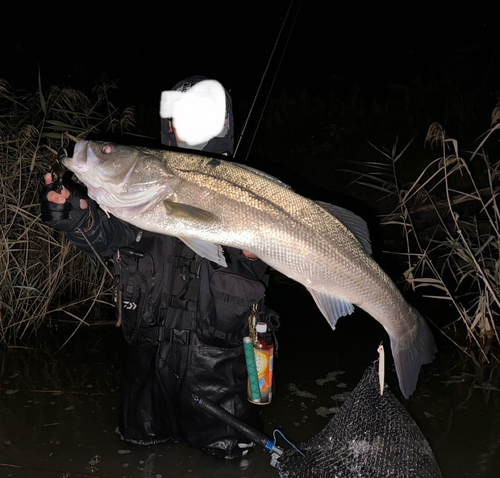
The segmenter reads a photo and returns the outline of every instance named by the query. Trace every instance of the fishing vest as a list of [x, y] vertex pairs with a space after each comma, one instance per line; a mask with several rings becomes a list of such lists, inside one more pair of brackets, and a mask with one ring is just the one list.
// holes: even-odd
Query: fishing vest
[[[242, 259], [241, 251], [226, 249], [228, 267], [220, 267], [201, 257], [176, 238], [140, 231], [134, 243], [126, 247], [121, 247], [113, 259], [115, 270], [115, 300], [125, 340], [131, 345], [141, 337], [157, 342], [169, 341], [180, 330], [196, 334], [196, 339], [205, 344], [220, 347], [241, 347], [243, 336], [248, 335], [248, 317], [255, 304], [264, 310], [264, 296], [268, 277], [265, 273], [266, 266], [260, 261], [253, 262]], [[277, 324], [277, 316], [272, 322]]]

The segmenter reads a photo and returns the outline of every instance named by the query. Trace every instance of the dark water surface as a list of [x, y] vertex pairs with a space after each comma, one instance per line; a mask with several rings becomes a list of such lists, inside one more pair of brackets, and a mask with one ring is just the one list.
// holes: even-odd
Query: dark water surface
[[[6, 348], [1, 352], [0, 385], [0, 476], [21, 478], [106, 477], [154, 478], [177, 477], [279, 477], [278, 473], [270, 464], [270, 455], [260, 449], [239, 460], [227, 462], [189, 448], [183, 443], [142, 447], [123, 442], [114, 431], [117, 425], [118, 379], [121, 356], [121, 332], [112, 326], [97, 326], [78, 332], [60, 352], [56, 352], [72, 329], [64, 327], [40, 335], [34, 348]], [[341, 406], [346, 393], [352, 390], [371, 361], [377, 358], [376, 348], [384, 336], [382, 329], [370, 318], [359, 312], [340, 321], [335, 332], [331, 331], [304, 291], [293, 285], [284, 285], [272, 306], [282, 315], [282, 327], [279, 336], [279, 356], [276, 361], [277, 392], [275, 400], [263, 410], [268, 436], [277, 428], [296, 444], [314, 437], [329, 421], [336, 407]], [[425, 368], [416, 393], [404, 403], [432, 446], [445, 478], [458, 477], [500, 477], [500, 393], [496, 373], [481, 378], [466, 371], [445, 342], [435, 363]], [[389, 357], [389, 383], [394, 393], [400, 397]], [[283, 440], [278, 439], [279, 446], [289, 448]]]

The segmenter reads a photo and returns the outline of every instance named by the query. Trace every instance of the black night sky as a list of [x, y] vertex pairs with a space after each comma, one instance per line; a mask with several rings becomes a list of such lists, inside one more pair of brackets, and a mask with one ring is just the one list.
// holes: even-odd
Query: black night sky
[[[218, 79], [232, 94], [234, 102], [247, 105], [252, 101], [291, 2], [278, 0], [265, 2], [93, 2], [69, 7], [67, 2], [41, 2], [4, 13], [1, 31], [0, 76], [6, 79], [17, 89], [36, 88], [39, 67], [44, 88], [53, 84], [81, 89], [91, 88], [101, 74], [116, 82], [126, 104], [144, 102], [157, 108], [161, 92], [188, 75], [199, 74]], [[371, 2], [357, 1], [343, 2], [295, 1], [268, 77], [270, 83], [289, 32], [293, 28], [273, 90], [300, 88], [328, 93], [333, 84], [346, 88], [356, 80], [369, 97], [390, 83], [408, 84], [420, 76], [431, 80], [456, 74], [456, 68], [468, 70], [467, 78], [472, 89], [489, 88], [491, 108], [495, 105], [499, 71], [498, 66], [497, 2], [487, 0], [469, 1]]]
[[[39, 71], [44, 93], [53, 85], [77, 89], [90, 96], [97, 82], [105, 78], [117, 84], [110, 101], [120, 109], [134, 106], [136, 125], [131, 137], [102, 136], [98, 139], [160, 147], [159, 95], [187, 76], [201, 75], [219, 80], [232, 93], [235, 128], [236, 161], [245, 161], [295, 186], [303, 194], [332, 202], [330, 194], [358, 196], [346, 186], [353, 180], [339, 172], [353, 162], [376, 160], [372, 144], [390, 149], [397, 137], [401, 146], [416, 138], [412, 145], [410, 163], [427, 164], [432, 149], [423, 147], [429, 125], [439, 121], [448, 136], [460, 140], [462, 149], [475, 149], [478, 138], [491, 126], [491, 113], [500, 98], [500, 67], [496, 21], [499, 8], [494, 0], [462, 1], [439, 1], [335, 2], [287, 0], [239, 3], [218, 1], [205, 2], [123, 2], [119, 4], [104, 2], [69, 7], [64, 2], [41, 2], [5, 15], [1, 30], [0, 74], [19, 94], [37, 92]], [[255, 98], [255, 105], [240, 144], [240, 136]], [[260, 94], [255, 96], [264, 76]]]

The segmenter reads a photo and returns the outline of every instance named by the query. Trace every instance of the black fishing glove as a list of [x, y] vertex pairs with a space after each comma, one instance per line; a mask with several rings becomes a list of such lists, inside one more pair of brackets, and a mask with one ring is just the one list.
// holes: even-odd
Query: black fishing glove
[[53, 184], [47, 185], [42, 178], [41, 199], [41, 216], [42, 222], [54, 229], [69, 232], [86, 226], [89, 218], [89, 207], [83, 210], [80, 206], [80, 200], [83, 199], [88, 202], [88, 198], [81, 191], [69, 184], [65, 183], [64, 186], [70, 194], [65, 203], [61, 204], [50, 202], [47, 198], [48, 193], [55, 189]]

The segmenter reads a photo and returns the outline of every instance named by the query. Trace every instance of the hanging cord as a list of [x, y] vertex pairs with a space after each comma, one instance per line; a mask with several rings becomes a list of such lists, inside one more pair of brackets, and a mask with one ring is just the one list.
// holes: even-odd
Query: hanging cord
[[[265, 78], [269, 69], [283, 31], [294, 2], [294, 0], [292, 0], [282, 24], [277, 38], [263, 74], [258, 88], [253, 100], [251, 107], [241, 132], [235, 149], [234, 156], [237, 154], [243, 136], [245, 132], [254, 108]], [[254, 131], [251, 142], [245, 157], [245, 161], [246, 161], [252, 146], [265, 109], [272, 89], [273, 87], [286, 50], [298, 16], [302, 2], [301, 0], [298, 8], [284, 48], [282, 52], [280, 60], [275, 72], [274, 76], [261, 112], [258, 123]]]
[[92, 251], [103, 267], [105, 271], [110, 277], [112, 279], [114, 278], [113, 274], [110, 269], [106, 264], [103, 259], [100, 255], [96, 250], [82, 229], [78, 228], [75, 232], [81, 234], [86, 241], [88, 245], [91, 249]]
[[291, 447], [301, 455], [304, 457], [306, 457], [306, 456], [294, 443], [287, 439], [285, 435], [278, 429], [275, 429], [273, 432], [274, 443], [278, 442], [277, 441], [276, 434], [279, 434]]

